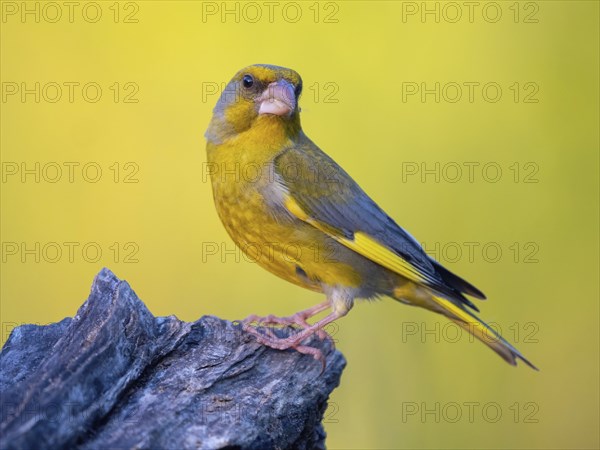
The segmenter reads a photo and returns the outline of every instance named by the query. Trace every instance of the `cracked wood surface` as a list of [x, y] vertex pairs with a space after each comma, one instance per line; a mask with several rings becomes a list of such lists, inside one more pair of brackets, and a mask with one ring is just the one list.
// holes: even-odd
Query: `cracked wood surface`
[[311, 345], [318, 347], [326, 357], [327, 365], [323, 373], [321, 364], [310, 357], [293, 351], [277, 351], [260, 346], [236, 324], [206, 315], [194, 323], [183, 322], [172, 316], [155, 318], [125, 281], [120, 280], [106, 268], [95, 277], [89, 297], [74, 317], [47, 326], [25, 325], [15, 328], [0, 354], [1, 449], [77, 448], [82, 449], [222, 449], [226, 448], [257, 449], [279, 448], [310, 449], [325, 448], [325, 434], [321, 423], [329, 395], [339, 383], [345, 360], [328, 342], [313, 338]]

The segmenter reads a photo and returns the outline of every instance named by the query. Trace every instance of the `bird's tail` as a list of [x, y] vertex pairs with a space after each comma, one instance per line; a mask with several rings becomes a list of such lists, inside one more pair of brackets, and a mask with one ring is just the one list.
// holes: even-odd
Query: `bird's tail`
[[438, 308], [434, 308], [441, 312], [462, 328], [480, 340], [492, 349], [511, 365], [516, 365], [516, 360], [520, 359], [529, 366], [536, 370], [540, 370], [529, 361], [514, 347], [488, 325], [473, 314], [447, 299], [432, 293], [432, 299]]

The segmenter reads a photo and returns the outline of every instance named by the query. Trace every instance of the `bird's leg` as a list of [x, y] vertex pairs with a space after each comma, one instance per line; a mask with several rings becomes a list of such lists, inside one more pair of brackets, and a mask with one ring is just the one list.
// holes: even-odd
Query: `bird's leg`
[[[290, 316], [282, 317], [271, 315], [264, 317], [254, 315], [250, 315], [241, 322], [245, 331], [249, 331], [253, 334], [250, 330], [250, 324], [255, 322], [259, 324], [270, 325], [275, 325], [292, 326], [297, 325], [304, 329], [305, 329], [311, 326], [306, 320], [330, 307], [331, 306], [329, 301], [324, 302]], [[319, 336], [322, 340], [329, 336], [327, 334], [324, 330], [319, 330]]]
[[[329, 300], [327, 300], [320, 304], [316, 305], [311, 308], [301, 311], [289, 317], [289, 318], [293, 320], [300, 325], [303, 329], [307, 329], [311, 326], [306, 320], [316, 315], [332, 306]], [[334, 341], [324, 329], [320, 329], [316, 332], [320, 340], [322, 340], [329, 338], [331, 341], [334, 345]]]
[[[314, 359], [321, 361], [325, 366], [325, 359], [322, 353], [319, 349], [307, 346], [301, 345], [304, 340], [323, 329], [323, 327], [343, 316], [349, 311], [345, 309], [340, 310], [335, 310], [321, 320], [286, 338], [279, 338], [270, 333], [266, 335], [260, 333], [254, 328], [243, 322], [244, 330], [249, 332], [254, 335], [258, 342], [269, 347], [279, 350], [283, 350], [291, 348], [301, 353], [312, 355]], [[323, 305], [317, 305], [319, 308]], [[326, 308], [325, 306], [321, 311]]]
[[343, 311], [334, 311], [319, 321], [297, 333], [286, 338], [279, 338], [275, 340], [267, 342], [264, 344], [276, 349], [283, 350], [290, 348], [294, 348], [299, 345], [306, 339], [317, 332], [330, 323], [346, 315], [347, 311], [341, 310]]

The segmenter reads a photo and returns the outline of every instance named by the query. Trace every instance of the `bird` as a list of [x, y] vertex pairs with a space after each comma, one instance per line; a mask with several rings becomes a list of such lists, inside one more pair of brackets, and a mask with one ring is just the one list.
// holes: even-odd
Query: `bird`
[[[251, 315], [240, 322], [261, 344], [280, 350], [293, 349], [323, 361], [321, 351], [305, 343], [313, 334], [323, 338], [325, 326], [347, 314], [356, 301], [390, 297], [404, 304], [421, 307], [443, 315], [480, 340], [512, 366], [519, 360], [537, 370], [518, 350], [475, 314], [479, 309], [468, 297], [484, 300], [486, 296], [473, 285], [444, 267], [426, 253], [418, 241], [393, 220], [358, 184], [354, 179], [304, 133], [301, 125], [299, 101], [303, 84], [300, 75], [292, 69], [268, 64], [255, 64], [239, 70], [221, 92], [205, 134], [207, 156], [206, 169], [210, 176], [215, 207], [224, 228], [238, 247], [262, 267], [291, 283], [324, 294], [326, 301], [287, 317]], [[294, 325], [297, 332], [282, 338], [269, 330], [262, 331], [252, 324]], [[328, 315], [311, 324], [308, 320], [328, 309]]]

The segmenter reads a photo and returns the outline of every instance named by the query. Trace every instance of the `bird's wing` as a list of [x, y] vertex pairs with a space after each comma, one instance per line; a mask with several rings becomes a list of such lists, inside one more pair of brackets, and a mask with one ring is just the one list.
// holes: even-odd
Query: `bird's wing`
[[347, 173], [307, 138], [303, 144], [287, 149], [277, 156], [274, 162], [274, 169], [286, 193], [285, 206], [290, 213], [299, 219], [312, 225], [347, 247], [388, 269], [416, 283], [428, 286], [442, 293], [448, 294], [474, 307], [461, 293], [466, 293], [481, 298], [486, 298], [480, 291], [446, 269], [440, 270], [441, 265], [429, 257], [415, 239], [391, 219], [360, 187]]

